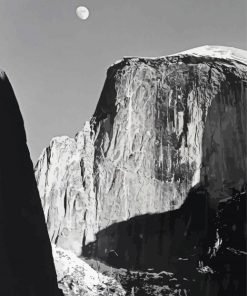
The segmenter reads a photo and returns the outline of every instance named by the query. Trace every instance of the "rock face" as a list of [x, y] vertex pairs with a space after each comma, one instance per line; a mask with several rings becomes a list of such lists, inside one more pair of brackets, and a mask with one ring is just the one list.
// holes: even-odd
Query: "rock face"
[[89, 123], [86, 123], [83, 130], [73, 139], [66, 137], [54, 138], [48, 148], [44, 150], [36, 166], [36, 176], [50, 236], [52, 242], [67, 249], [72, 250], [79, 256], [82, 251], [82, 246], [87, 240], [94, 241], [94, 234], [99, 230], [95, 220], [96, 214], [96, 199], [94, 189], [94, 174], [93, 169], [94, 147], [91, 129]]
[[[191, 189], [196, 186], [203, 186], [209, 197], [209, 207], [216, 209], [219, 201], [227, 196], [232, 188], [239, 190], [247, 182], [247, 156], [247, 125], [246, 121], [247, 103], [247, 55], [245, 51], [221, 47], [204, 47], [175, 55], [159, 58], [126, 58], [109, 67], [105, 84], [94, 115], [74, 139], [63, 137], [53, 139], [49, 147], [44, 150], [36, 166], [36, 176], [50, 236], [53, 242], [60, 246], [72, 250], [79, 256], [89, 243], [96, 239], [95, 235], [115, 223], [125, 221], [136, 216], [148, 214], [157, 214], [177, 209], [182, 205]], [[110, 235], [98, 243], [98, 249], [108, 257], [111, 240]]]
[[13, 90], [4, 72], [0, 72], [0, 125], [2, 142], [0, 146], [0, 287], [0, 295], [17, 296], [57, 296], [62, 294], [58, 288], [56, 275], [48, 233], [46, 226], [39, 195], [34, 175], [33, 168], [26, 142], [26, 138], [23, 121]]

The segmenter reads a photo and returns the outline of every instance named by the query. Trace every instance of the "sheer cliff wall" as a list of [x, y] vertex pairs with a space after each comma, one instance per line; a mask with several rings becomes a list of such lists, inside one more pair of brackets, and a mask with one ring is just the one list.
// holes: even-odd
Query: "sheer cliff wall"
[[[109, 68], [105, 84], [94, 114], [74, 139], [66, 137], [54, 138], [49, 147], [44, 150], [36, 166], [36, 176], [51, 240], [61, 246], [70, 249], [79, 255], [88, 243], [94, 242], [96, 233], [116, 223], [125, 221], [133, 217], [148, 214], [156, 214], [179, 209], [185, 200], [191, 188], [195, 186], [203, 186], [209, 196], [210, 208], [216, 208], [219, 200], [228, 196], [233, 188], [239, 190], [247, 180], [246, 175], [246, 140], [247, 66], [243, 61], [206, 56], [196, 56], [189, 54], [180, 54], [157, 59], [135, 58], [125, 58]], [[105, 254], [110, 250], [104, 244]]]

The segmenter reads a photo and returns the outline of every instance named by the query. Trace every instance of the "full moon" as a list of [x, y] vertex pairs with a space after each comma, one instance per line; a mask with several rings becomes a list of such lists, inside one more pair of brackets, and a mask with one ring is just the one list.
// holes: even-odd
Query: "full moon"
[[76, 9], [76, 13], [79, 18], [83, 20], [86, 20], [89, 16], [89, 12], [88, 8], [81, 6]]

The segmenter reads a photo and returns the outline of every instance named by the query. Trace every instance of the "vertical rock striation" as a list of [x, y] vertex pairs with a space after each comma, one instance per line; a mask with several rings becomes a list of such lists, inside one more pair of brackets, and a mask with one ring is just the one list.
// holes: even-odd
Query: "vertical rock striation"
[[[227, 196], [232, 189], [239, 190], [247, 181], [246, 171], [247, 163], [246, 153], [247, 145], [246, 115], [247, 91], [247, 56], [245, 51], [221, 47], [204, 47], [175, 55], [159, 58], [125, 58], [109, 68], [105, 84], [95, 112], [91, 120], [74, 139], [63, 137], [53, 139], [49, 147], [44, 150], [36, 166], [36, 176], [51, 240], [59, 245], [80, 254], [84, 246], [93, 241], [96, 233], [115, 223], [127, 220], [138, 215], [155, 214], [177, 209], [183, 204], [190, 189], [199, 185], [207, 191], [211, 207], [216, 208], [219, 201]], [[103, 252], [108, 253], [107, 247]]]
[[56, 272], [54, 266], [51, 247], [36, 183], [34, 175], [33, 168], [26, 142], [26, 138], [23, 121], [13, 90], [4, 72], [0, 72], [0, 125], [2, 142], [0, 146], [0, 285], [1, 295], [16, 296], [54, 296], [62, 295], [58, 288], [57, 283]]
[[89, 240], [94, 240], [94, 235], [98, 230], [95, 220], [96, 214], [96, 200], [93, 185], [93, 164], [92, 160], [94, 156], [93, 136], [89, 122], [87, 122], [82, 131], [78, 133], [74, 139], [66, 137], [54, 138], [51, 142], [50, 146], [44, 150], [36, 166], [36, 176], [50, 236], [51, 241], [67, 249], [73, 250], [77, 255], [81, 254], [83, 245]]

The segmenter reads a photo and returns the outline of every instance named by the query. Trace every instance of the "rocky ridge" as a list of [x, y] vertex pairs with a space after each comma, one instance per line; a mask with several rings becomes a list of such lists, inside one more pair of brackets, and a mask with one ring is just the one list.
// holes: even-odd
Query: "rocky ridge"
[[98, 232], [116, 223], [127, 220], [138, 215], [162, 213], [180, 208], [192, 188], [199, 184], [206, 189], [210, 197], [210, 207], [216, 209], [219, 201], [227, 197], [232, 189], [240, 190], [247, 180], [246, 175], [247, 160], [246, 155], [246, 109], [247, 95], [246, 52], [224, 47], [204, 47], [170, 56], [155, 59], [128, 57], [111, 66], [108, 71], [106, 81], [95, 112], [91, 119], [74, 138], [62, 137], [53, 139], [50, 145], [42, 153], [36, 166], [36, 177], [51, 240], [59, 246], [71, 250], [79, 256], [88, 244], [94, 241]]

